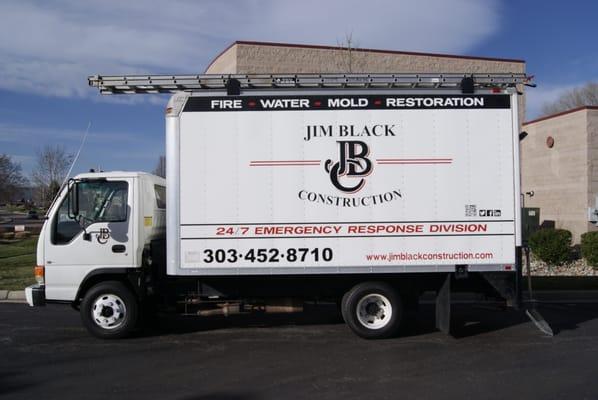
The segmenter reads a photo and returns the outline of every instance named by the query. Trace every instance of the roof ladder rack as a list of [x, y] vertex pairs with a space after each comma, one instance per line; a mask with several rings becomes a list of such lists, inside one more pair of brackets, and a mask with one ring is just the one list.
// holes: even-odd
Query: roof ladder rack
[[217, 91], [226, 90], [230, 81], [235, 80], [239, 82], [240, 91], [290, 89], [288, 88], [311, 89], [323, 88], [334, 89], [411, 89], [416, 88], [439, 89], [461, 89], [464, 78], [472, 78], [474, 88], [502, 88], [513, 87], [517, 85], [528, 85], [532, 78], [522, 73], [472, 74], [465, 74], [449, 73], [445, 74], [427, 73], [420, 74], [410, 73], [398, 73], [396, 74], [238, 74], [217, 75], [213, 74], [195, 75], [135, 75], [113, 76], [94, 75], [88, 78], [89, 85], [98, 88], [101, 94], [131, 94], [172, 93], [180, 91], [198, 92], [203, 91]]

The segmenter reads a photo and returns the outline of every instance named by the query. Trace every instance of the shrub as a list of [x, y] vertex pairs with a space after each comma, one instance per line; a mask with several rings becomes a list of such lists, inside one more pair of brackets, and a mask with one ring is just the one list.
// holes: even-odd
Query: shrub
[[588, 264], [595, 268], [598, 268], [598, 232], [588, 232], [581, 235], [581, 252], [583, 257], [587, 260]]
[[539, 258], [546, 263], [559, 265], [569, 260], [571, 248], [572, 235], [570, 231], [562, 229], [540, 229], [529, 237], [529, 245], [533, 253]]

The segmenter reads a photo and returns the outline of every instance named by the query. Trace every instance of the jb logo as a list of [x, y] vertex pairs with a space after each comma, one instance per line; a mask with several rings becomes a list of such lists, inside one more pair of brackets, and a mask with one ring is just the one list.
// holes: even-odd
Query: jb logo
[[[339, 145], [339, 161], [334, 163], [331, 159], [326, 160], [324, 166], [327, 173], [329, 173], [332, 184], [341, 191], [347, 193], [354, 193], [362, 189], [365, 184], [364, 177], [369, 175], [372, 171], [372, 162], [368, 159], [369, 151], [369, 147], [364, 141], [336, 141]], [[352, 186], [349, 183], [341, 182], [341, 177], [356, 178], [361, 178], [357, 183]]]
[[109, 238], [110, 238], [110, 230], [107, 228], [100, 228], [99, 232], [96, 235], [97, 242], [101, 244], [105, 244], [107, 243]]

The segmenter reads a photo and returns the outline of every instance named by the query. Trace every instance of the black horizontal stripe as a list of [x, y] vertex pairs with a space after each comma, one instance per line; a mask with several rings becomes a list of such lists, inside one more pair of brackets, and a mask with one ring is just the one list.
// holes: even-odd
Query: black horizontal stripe
[[[183, 112], [271, 111], [333, 110], [377, 109], [384, 110], [439, 109], [510, 109], [510, 96], [504, 94], [464, 95], [460, 94], [450, 95], [426, 95], [422, 94], [412, 95], [401, 94], [367, 95], [308, 95], [302, 96], [299, 91], [295, 96], [253, 96], [249, 95], [204, 97], [196, 96], [189, 97], [184, 108]], [[280, 107], [270, 106], [266, 104], [275, 102], [279, 100]], [[462, 102], [472, 102], [476, 104], [467, 105]], [[231, 101], [238, 101], [233, 108]], [[482, 101], [483, 105], [477, 104], [476, 101]], [[410, 101], [415, 103], [409, 106]]]

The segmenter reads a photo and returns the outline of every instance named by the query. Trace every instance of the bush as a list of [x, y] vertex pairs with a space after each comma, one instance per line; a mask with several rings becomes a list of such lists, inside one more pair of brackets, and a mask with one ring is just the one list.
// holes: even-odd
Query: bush
[[529, 237], [529, 245], [533, 253], [539, 258], [546, 263], [559, 265], [569, 260], [570, 256], [572, 235], [570, 231], [562, 229], [540, 229]]
[[581, 252], [583, 257], [587, 260], [588, 264], [595, 268], [598, 268], [598, 232], [588, 232], [581, 235]]

